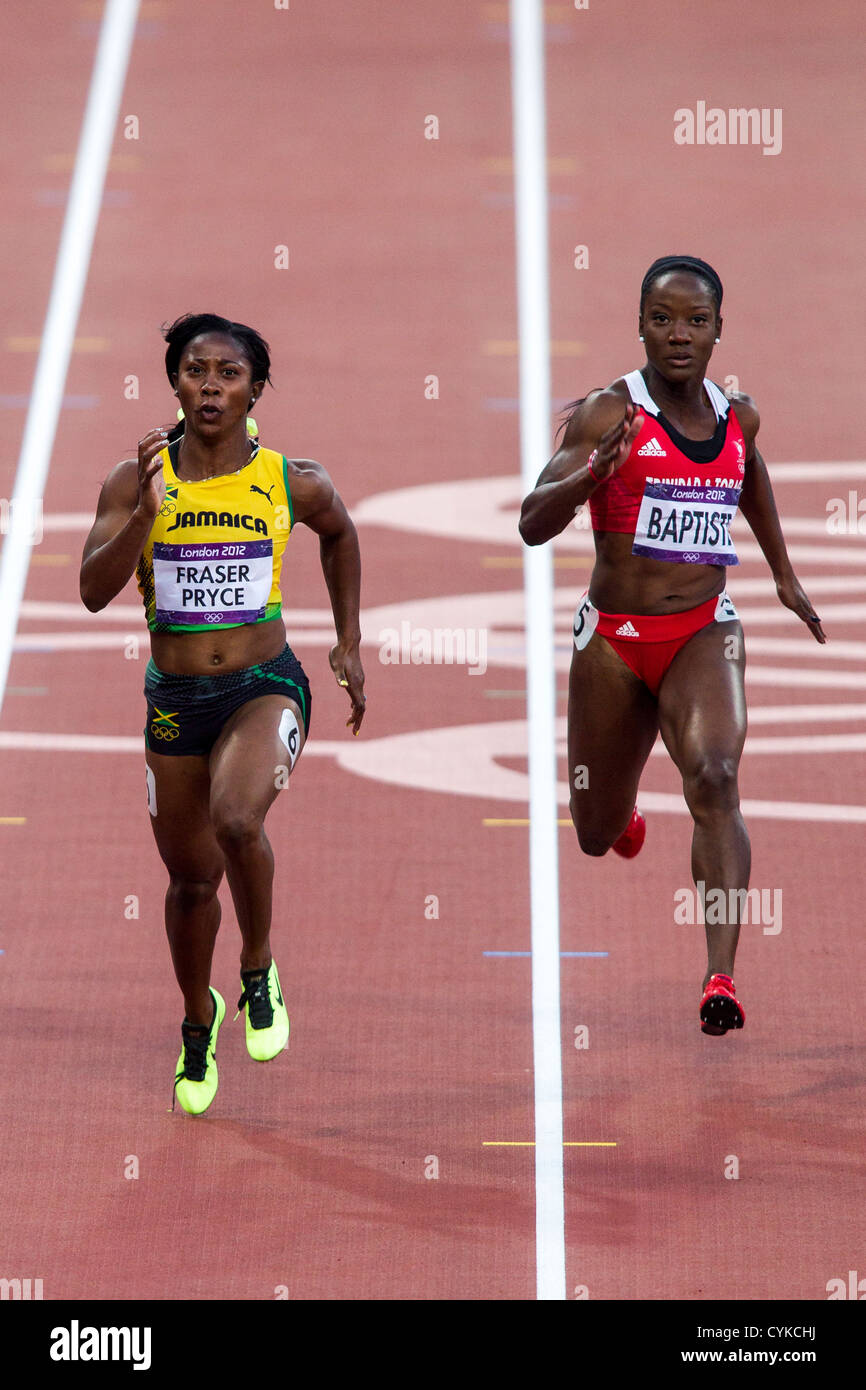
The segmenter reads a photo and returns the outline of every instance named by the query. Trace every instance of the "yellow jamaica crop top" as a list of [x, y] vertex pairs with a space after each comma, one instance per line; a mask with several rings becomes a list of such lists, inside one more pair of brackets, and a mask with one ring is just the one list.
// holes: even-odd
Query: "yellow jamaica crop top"
[[235, 473], [193, 482], [179, 480], [174, 471], [180, 440], [162, 449], [165, 498], [144, 547], [135, 572], [151, 632], [191, 632], [273, 620], [281, 611], [280, 577], [283, 552], [294, 523], [286, 459], [275, 451], [258, 446], [249, 462]]

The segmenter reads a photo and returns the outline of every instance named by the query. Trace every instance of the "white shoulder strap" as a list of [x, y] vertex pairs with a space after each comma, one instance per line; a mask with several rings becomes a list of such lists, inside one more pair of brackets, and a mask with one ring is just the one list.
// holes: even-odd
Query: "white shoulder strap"
[[703, 383], [715, 412], [717, 419], [724, 419], [727, 415], [729, 409], [730, 403], [728, 399], [720, 389], [712, 382], [708, 379], [704, 379]]
[[654, 416], [659, 415], [659, 409], [655, 403], [649, 395], [644, 379], [640, 370], [635, 370], [625, 375], [624, 380], [628, 388], [632, 401], [643, 408], [646, 412]]
[[[654, 417], [660, 414], [659, 408], [649, 395], [644, 379], [639, 369], [625, 375], [624, 380], [628, 388], [632, 401]], [[703, 384], [718, 420], [726, 417], [731, 403], [723, 392], [709, 379], [704, 379]]]

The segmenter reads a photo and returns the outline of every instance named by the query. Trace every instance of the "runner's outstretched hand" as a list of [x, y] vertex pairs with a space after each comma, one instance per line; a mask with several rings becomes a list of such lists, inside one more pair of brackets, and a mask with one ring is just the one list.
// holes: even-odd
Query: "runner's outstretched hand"
[[776, 582], [777, 594], [782, 604], [790, 609], [806, 623], [807, 627], [819, 643], [824, 644], [827, 639], [817, 616], [807, 596], [795, 576], [792, 574]]
[[167, 443], [169, 431], [173, 426], [164, 426], [150, 430], [138, 443], [138, 494], [137, 509], [140, 513], [155, 517], [164, 503], [165, 487], [161, 461], [157, 457]]
[[629, 402], [622, 420], [602, 435], [596, 448], [589, 461], [593, 473], [601, 482], [613, 474], [627, 459], [632, 445], [644, 423], [644, 417], [639, 407]]
[[346, 722], [347, 727], [352, 726], [355, 736], [359, 733], [366, 706], [366, 697], [363, 692], [365, 678], [357, 645], [345, 648], [338, 643], [329, 652], [329, 662], [339, 684], [347, 689], [352, 705], [350, 717]]

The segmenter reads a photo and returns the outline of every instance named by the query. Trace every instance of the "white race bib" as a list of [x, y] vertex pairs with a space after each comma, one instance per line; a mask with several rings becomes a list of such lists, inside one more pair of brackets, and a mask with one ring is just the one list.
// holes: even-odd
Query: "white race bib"
[[729, 565], [739, 564], [729, 530], [738, 506], [739, 492], [736, 488], [692, 487], [668, 483], [646, 483], [636, 526], [632, 553], [671, 562]]
[[272, 539], [254, 541], [172, 544], [158, 542], [153, 545], [153, 568], [156, 602], [156, 622], [174, 625], [193, 625], [255, 622], [263, 617], [272, 585], [273, 570]]

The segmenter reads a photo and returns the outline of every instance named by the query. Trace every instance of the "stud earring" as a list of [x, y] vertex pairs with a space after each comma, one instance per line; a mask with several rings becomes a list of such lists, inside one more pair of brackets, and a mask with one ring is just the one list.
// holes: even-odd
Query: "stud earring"
[[644, 342], [644, 336], [642, 335], [640, 335], [639, 340], [640, 342]]
[[720, 341], [720, 340], [718, 337], [714, 340], [717, 345]]

